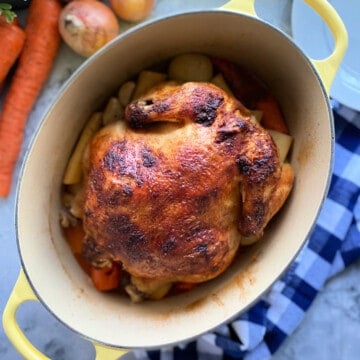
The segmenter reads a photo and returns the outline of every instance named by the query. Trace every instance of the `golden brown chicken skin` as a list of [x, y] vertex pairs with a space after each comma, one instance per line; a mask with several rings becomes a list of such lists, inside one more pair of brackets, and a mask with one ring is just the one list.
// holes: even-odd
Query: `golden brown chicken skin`
[[241, 236], [261, 236], [267, 223], [283, 204], [291, 189], [293, 181], [293, 173], [290, 165], [281, 167], [276, 147], [268, 133], [260, 126], [251, 121], [251, 113], [239, 102], [217, 87], [210, 84], [189, 82], [182, 85], [165, 83], [126, 107], [125, 120], [105, 127], [92, 140], [85, 162], [84, 205], [83, 225], [87, 235], [84, 246], [84, 256], [91, 261], [109, 259], [122, 262], [124, 269], [136, 278], [154, 279], [166, 282], [184, 281], [189, 282], [202, 282], [216, 277], [230, 265], [238, 249]]

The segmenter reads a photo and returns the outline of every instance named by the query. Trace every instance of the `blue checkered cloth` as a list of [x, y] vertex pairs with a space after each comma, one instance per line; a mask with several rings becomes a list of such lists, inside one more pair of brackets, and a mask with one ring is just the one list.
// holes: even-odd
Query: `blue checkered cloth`
[[329, 192], [313, 232], [300, 253], [288, 270], [255, 305], [232, 322], [221, 326], [212, 332], [199, 337], [197, 340], [182, 346], [147, 352], [143, 351], [135, 351], [136, 358], [150, 360], [227, 360], [234, 359], [257, 360], [269, 359], [288, 336], [292, 334], [303, 318], [305, 313], [312, 303], [318, 292], [329, 278], [342, 270], [360, 258], [360, 114], [333, 101], [336, 140], [334, 169]]

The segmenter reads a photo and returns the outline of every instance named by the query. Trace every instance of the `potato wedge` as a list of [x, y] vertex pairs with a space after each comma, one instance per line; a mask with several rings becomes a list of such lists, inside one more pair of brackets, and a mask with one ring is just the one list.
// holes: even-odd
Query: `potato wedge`
[[247, 236], [249, 237], [242, 236], [240, 240], [240, 244], [244, 246], [248, 246], [252, 245], [257, 242], [260, 238], [255, 236]]
[[258, 110], [251, 110], [251, 120], [253, 123], [260, 124], [262, 117], [262, 111]]
[[292, 143], [293, 141], [293, 137], [287, 134], [279, 132], [275, 130], [268, 130], [269, 134], [271, 135], [273, 140], [277, 146], [278, 148], [280, 160], [282, 164], [286, 159]]
[[213, 76], [213, 66], [211, 60], [207, 56], [200, 54], [192, 54], [187, 54], [179, 55], [173, 58], [169, 64], [168, 73], [170, 79], [181, 82], [193, 81], [198, 82], [210, 82]]
[[132, 277], [131, 280], [132, 285], [134, 285], [138, 291], [145, 293], [147, 297], [151, 299], [156, 300], [160, 299], [166, 295], [166, 294], [170, 289], [173, 283], [169, 282], [164, 282], [163, 280], [159, 280], [153, 279], [154, 280], [137, 277]]
[[130, 102], [134, 92], [136, 85], [137, 84], [133, 81], [127, 81], [121, 86], [118, 93], [118, 97], [120, 104], [124, 107], [126, 107]]
[[90, 119], [86, 124], [82, 132], [68, 163], [63, 179], [63, 184], [67, 185], [79, 183], [82, 179], [82, 160], [84, 152], [88, 143], [98, 129], [100, 129], [102, 122], [102, 112], [97, 112], [92, 115]]
[[108, 102], [103, 113], [103, 125], [106, 125], [120, 120], [123, 119], [124, 115], [124, 108], [116, 97], [111, 97]]
[[235, 96], [226, 82], [222, 74], [220, 73], [217, 74], [211, 79], [211, 83], [215, 85], [223, 90], [229, 95], [233, 97]]
[[166, 80], [167, 74], [146, 70], [140, 72], [138, 79], [132, 98], [132, 100], [136, 100], [137, 99], [144, 94], [154, 86]]

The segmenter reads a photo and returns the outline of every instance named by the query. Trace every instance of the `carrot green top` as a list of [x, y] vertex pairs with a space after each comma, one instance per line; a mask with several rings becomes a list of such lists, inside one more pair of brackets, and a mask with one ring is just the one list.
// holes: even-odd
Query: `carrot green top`
[[16, 13], [11, 10], [12, 8], [13, 7], [9, 4], [5, 3], [0, 3], [0, 16], [2, 15], [8, 23], [11, 23], [17, 15], [16, 14]]

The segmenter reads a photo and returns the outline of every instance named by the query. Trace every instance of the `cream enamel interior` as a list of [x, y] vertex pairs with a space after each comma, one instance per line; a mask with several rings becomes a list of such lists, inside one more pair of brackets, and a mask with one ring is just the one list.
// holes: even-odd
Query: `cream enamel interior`
[[[103, 343], [119, 347], [143, 347], [152, 348], [192, 338], [213, 328], [247, 308], [281, 275], [302, 246], [313, 225], [326, 193], [331, 168], [333, 131], [327, 97], [310, 62], [285, 35], [254, 18], [229, 12], [210, 11], [173, 16], [139, 28], [120, 38], [105, 48], [74, 75], [46, 116], [29, 152], [23, 172], [18, 195], [17, 219], [19, 248], [24, 269], [38, 297], [57, 318], [82, 335]], [[122, 82], [140, 70], [176, 54], [191, 51], [217, 55], [247, 66], [266, 82], [280, 101], [292, 134], [296, 138], [290, 159], [296, 171], [296, 182], [292, 194], [283, 210], [269, 228], [265, 238], [239, 259], [225, 274], [187, 294], [155, 302], [133, 304], [127, 299], [97, 292], [75, 261], [61, 233], [58, 219], [60, 186], [63, 172], [71, 150], [84, 123], [92, 112], [98, 109]]]

